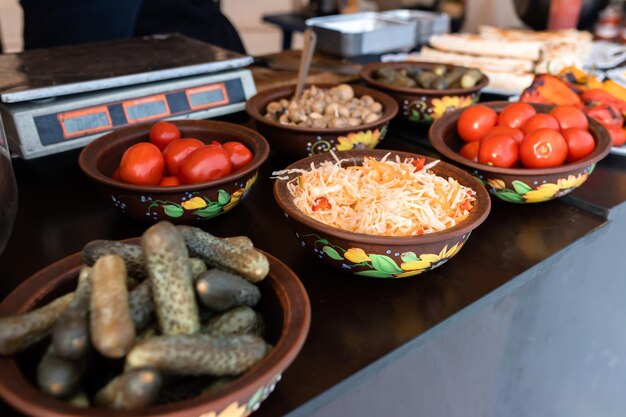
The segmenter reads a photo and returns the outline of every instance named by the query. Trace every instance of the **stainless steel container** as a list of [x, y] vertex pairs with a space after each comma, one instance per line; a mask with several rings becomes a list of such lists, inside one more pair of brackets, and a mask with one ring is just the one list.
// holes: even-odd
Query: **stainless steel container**
[[450, 19], [448, 15], [444, 13], [422, 11], [416, 10], [399, 9], [397, 10], [391, 10], [379, 13], [382, 18], [410, 23], [415, 26], [415, 45], [423, 45], [427, 43], [431, 35], [436, 35], [450, 32]]
[[415, 47], [415, 25], [411, 22], [392, 19], [382, 17], [376, 12], [357, 13], [313, 18], [306, 21], [306, 25], [314, 28], [317, 36], [317, 48], [322, 51], [345, 57], [350, 57], [394, 51], [409, 51]]

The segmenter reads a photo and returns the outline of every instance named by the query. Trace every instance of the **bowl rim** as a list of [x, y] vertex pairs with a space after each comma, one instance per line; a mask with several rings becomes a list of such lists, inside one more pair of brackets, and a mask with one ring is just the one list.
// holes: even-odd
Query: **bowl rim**
[[[303, 285], [295, 273], [280, 260], [268, 253], [258, 249], [266, 255], [270, 263], [270, 273], [266, 279], [274, 290], [278, 299], [283, 299], [287, 306], [282, 310], [283, 320], [283, 327], [276, 345], [258, 364], [235, 380], [211, 392], [181, 401], [148, 407], [142, 410], [121, 411], [98, 407], [79, 408], [39, 391], [30, 380], [25, 377], [13, 356], [0, 356], [0, 397], [17, 410], [32, 415], [44, 415], [48, 417], [146, 417], [150, 416], [167, 417], [179, 417], [182, 413], [197, 415], [211, 411], [219, 412], [235, 401], [239, 401], [236, 397], [251, 397], [260, 387], [270, 382], [276, 375], [280, 375], [293, 361], [303, 346], [309, 331], [311, 318], [311, 309], [309, 297]], [[0, 305], [0, 311], [4, 314], [29, 311], [37, 303], [61, 284], [77, 279], [79, 269], [84, 266], [81, 253], [77, 252], [53, 263], [40, 270], [25, 280], [6, 297]], [[125, 243], [138, 244], [141, 239], [136, 237], [120, 241]]]
[[[457, 109], [445, 115], [433, 123], [429, 131], [429, 141], [434, 148], [445, 157], [457, 163], [477, 170], [494, 174], [520, 176], [540, 176], [565, 173], [569, 171], [582, 170], [602, 159], [609, 154], [612, 146], [612, 140], [607, 130], [597, 121], [587, 116], [589, 123], [589, 130], [596, 142], [596, 146], [593, 152], [584, 158], [574, 162], [548, 168], [504, 168], [487, 165], [472, 161], [463, 157], [448, 146], [444, 140], [444, 134], [453, 124], [455, 125], [464, 109]], [[491, 108], [498, 112], [508, 105], [513, 103], [506, 101], [492, 101], [477, 104]], [[528, 103], [540, 112], [552, 109], [555, 105]]]
[[[488, 192], [478, 179], [460, 168], [440, 160], [437, 166], [444, 167], [452, 172], [455, 180], [459, 181], [459, 177], [476, 192], [476, 205], [467, 217], [457, 225], [441, 231], [421, 235], [407, 236], [384, 236], [353, 232], [347, 231], [318, 221], [304, 214], [296, 207], [291, 198], [285, 198], [289, 195], [286, 185], [288, 181], [276, 179], [274, 185], [274, 197], [281, 209], [290, 217], [312, 229], [321, 231], [326, 234], [345, 240], [361, 242], [368, 244], [407, 246], [434, 243], [451, 237], [469, 233], [485, 221], [491, 209], [491, 200]], [[388, 154], [398, 155], [402, 158], [425, 158], [427, 163], [437, 159], [410, 152], [379, 149], [370, 149], [368, 150], [354, 150], [344, 151], [339, 155], [342, 159], [361, 158], [365, 156], [373, 156], [379, 159]], [[308, 157], [295, 162], [284, 169], [289, 169], [299, 166], [307, 167], [311, 164], [333, 159], [331, 152]]]
[[414, 95], [445, 96], [465, 95], [477, 92], [481, 90], [487, 86], [489, 82], [488, 76], [481, 71], [483, 76], [480, 80], [474, 87], [449, 89], [442, 90], [418, 88], [399, 87], [390, 85], [383, 83], [372, 77], [372, 72], [378, 68], [383, 66], [398, 67], [403, 67], [411, 65], [421, 67], [432, 67], [442, 65], [448, 68], [462, 67], [458, 65], [435, 63], [423, 61], [394, 61], [392, 62], [375, 62], [363, 66], [359, 72], [359, 76], [369, 84], [379, 89], [387, 90], [399, 93]]
[[104, 174], [97, 169], [98, 153], [106, 144], [122, 141], [130, 137], [147, 136], [149, 129], [156, 121], [136, 125], [119, 129], [106, 134], [94, 140], [85, 146], [80, 153], [78, 162], [82, 172], [95, 181], [117, 189], [122, 189], [128, 191], [166, 194], [203, 190], [225, 184], [254, 172], [265, 162], [269, 155], [270, 147], [266, 139], [259, 133], [247, 127], [232, 123], [212, 120], [165, 120], [183, 129], [188, 128], [203, 128], [222, 131], [237, 136], [245, 136], [258, 144], [260, 152], [255, 153], [251, 162], [242, 169], [216, 180], [200, 183], [168, 187], [160, 186], [147, 186], [131, 184], [118, 181]]
[[[374, 129], [391, 120], [397, 115], [399, 108], [397, 101], [392, 97], [381, 91], [363, 86], [359, 85], [349, 84], [354, 90], [356, 95], [370, 95], [377, 101], [381, 102], [383, 106], [383, 112], [381, 117], [374, 122], [353, 127], [335, 128], [326, 128], [322, 129], [309, 127], [304, 127], [293, 125], [284, 125], [264, 117], [260, 110], [261, 106], [268, 96], [280, 93], [282, 98], [287, 98], [295, 92], [296, 84], [290, 84], [262, 90], [246, 101], [245, 110], [249, 116], [257, 122], [261, 124], [296, 133], [303, 133], [316, 134], [321, 136], [326, 135], [348, 133]], [[320, 83], [308, 83], [304, 87], [313, 86], [321, 88], [331, 88], [338, 84]]]

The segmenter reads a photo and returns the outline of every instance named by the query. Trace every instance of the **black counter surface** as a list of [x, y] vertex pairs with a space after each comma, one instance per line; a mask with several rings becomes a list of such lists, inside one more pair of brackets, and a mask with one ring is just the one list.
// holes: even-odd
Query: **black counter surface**
[[[290, 162], [272, 151], [257, 183], [246, 200], [231, 212], [202, 224], [202, 228], [218, 236], [249, 235], [257, 246], [282, 260], [300, 277], [311, 298], [312, 320], [309, 336], [300, 354], [284, 374], [275, 391], [254, 415], [258, 417], [280, 416], [298, 410], [301, 406], [436, 326], [443, 325], [461, 310], [483, 298], [526, 271], [596, 230], [605, 227], [609, 221], [602, 211], [584, 208], [593, 205], [609, 209], [626, 200], [626, 170], [620, 157], [610, 157], [600, 163], [590, 178], [572, 198], [531, 205], [515, 205], [493, 200], [492, 211], [485, 223], [475, 230], [465, 246], [453, 260], [427, 274], [396, 281], [368, 279], [344, 274], [329, 268], [306, 253], [300, 246], [273, 198], [271, 172], [286, 167]], [[121, 239], [140, 235], [147, 225], [121, 215], [98, 195], [95, 185], [83, 175], [76, 162], [77, 151], [46, 159], [14, 163], [19, 191], [19, 208], [12, 236], [0, 260], [0, 298], [25, 279], [50, 263], [80, 250], [85, 243], [94, 239]], [[379, 148], [401, 150], [430, 155], [437, 155], [426, 143], [426, 129], [402, 123], [393, 126]], [[0, 407], [0, 415], [8, 417], [21, 415], [2, 403]], [[242, 115], [227, 120], [242, 121]], [[576, 200], [589, 201], [579, 205]]]

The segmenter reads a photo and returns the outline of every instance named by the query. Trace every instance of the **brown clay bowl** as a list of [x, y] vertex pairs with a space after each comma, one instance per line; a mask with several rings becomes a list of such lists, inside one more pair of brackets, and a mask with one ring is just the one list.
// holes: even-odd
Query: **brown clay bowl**
[[[302, 213], [293, 202], [286, 180], [276, 180], [274, 187], [274, 196], [278, 204], [288, 217], [300, 243], [308, 251], [327, 264], [341, 271], [358, 275], [379, 278], [402, 278], [419, 274], [433, 269], [441, 265], [458, 253], [474, 229], [484, 221], [490, 210], [490, 199], [488, 193], [478, 180], [461, 169], [441, 161], [431, 171], [445, 178], [451, 177], [476, 191], [475, 204], [468, 217], [455, 226], [439, 232], [407, 237], [377, 236], [347, 231], [324, 224]], [[392, 158], [414, 158], [423, 156], [405, 152], [382, 150], [361, 150], [357, 151], [346, 151], [340, 157], [347, 160], [342, 166], [350, 166], [362, 164], [364, 157], [369, 156], [380, 159], [387, 154]], [[331, 155], [323, 154], [306, 158], [291, 165], [287, 169], [310, 169], [311, 162], [317, 165], [327, 160], [334, 161]], [[433, 158], [425, 157], [427, 163], [433, 161]]]
[[[589, 118], [589, 130], [596, 143], [596, 148], [590, 155], [578, 161], [551, 168], [538, 169], [520, 168], [501, 168], [478, 163], [463, 157], [458, 153], [460, 149], [465, 143], [457, 133], [457, 122], [463, 110], [458, 110], [445, 115], [432, 126], [429, 132], [429, 139], [434, 148], [448, 159], [461, 166], [478, 178], [487, 188], [491, 194], [505, 201], [515, 203], [534, 203], [548, 201], [566, 195], [584, 183], [595, 167], [596, 163], [602, 159], [610, 152], [612, 141], [608, 131], [593, 119]], [[510, 103], [502, 101], [481, 103], [499, 113]], [[538, 104], [531, 104], [540, 113], [548, 113], [555, 106]]]
[[250, 149], [254, 156], [252, 161], [245, 167], [225, 177], [209, 182], [171, 187], [145, 186], [124, 183], [112, 178], [113, 173], [118, 166], [124, 151], [134, 144], [147, 140], [149, 130], [152, 124], [143, 124], [114, 131], [95, 140], [85, 147], [79, 156], [79, 164], [83, 172], [98, 184], [102, 195], [121, 212], [133, 218], [153, 223], [164, 220], [174, 223], [193, 223], [209, 219], [230, 211], [244, 198], [257, 179], [259, 169], [269, 155], [269, 145], [261, 135], [250, 129], [231, 123], [203, 120], [170, 121], [178, 126], [183, 137], [193, 137], [209, 144], [213, 139], [222, 142], [235, 140], [240, 142]]
[[[0, 357], [0, 397], [26, 415], [38, 417], [174, 417], [243, 416], [255, 411], [273, 390], [281, 375], [298, 354], [306, 338], [310, 323], [310, 304], [306, 291], [296, 275], [284, 264], [267, 253], [270, 264], [270, 275], [259, 284], [262, 296], [261, 302], [257, 307], [263, 314], [267, 330], [267, 340], [275, 346], [265, 358], [249, 371], [233, 381], [210, 392], [186, 400], [148, 407], [144, 410], [122, 411], [94, 407], [84, 408], [74, 406], [39, 391], [34, 384], [34, 369], [45, 347], [35, 346], [15, 357]], [[23, 313], [42, 305], [57, 297], [73, 290], [77, 282], [78, 271], [84, 265], [79, 252], [49, 266], [30, 277], [12, 292], [0, 305], [0, 315]], [[139, 238], [125, 240], [129, 243], [139, 243]]]
[[[386, 133], [389, 121], [394, 118], [398, 111], [398, 105], [392, 98], [381, 92], [368, 88], [352, 84], [356, 97], [370, 95], [383, 106], [383, 113], [381, 118], [375, 122], [348, 128], [332, 128], [320, 129], [296, 126], [284, 125], [264, 117], [266, 107], [270, 102], [294, 96], [295, 85], [289, 85], [265, 90], [257, 94], [248, 100], [246, 104], [246, 111], [256, 122], [258, 131], [265, 136], [273, 149], [293, 159], [300, 159], [312, 155], [334, 151], [342, 151], [354, 149], [372, 149], [383, 139]], [[327, 84], [314, 84], [318, 87], [327, 89], [334, 86]]]
[[[374, 63], [364, 66], [360, 72], [360, 76], [367, 84], [392, 96], [399, 104], [401, 113], [408, 121], [422, 123], [432, 123], [446, 113], [456, 109], [466, 107], [478, 101], [481, 90], [488, 84], [489, 80], [485, 75], [474, 87], [442, 90], [415, 88], [406, 88], [389, 85], [377, 80], [374, 76], [375, 71], [381, 67], [388, 67], [399, 69], [410, 67], [417, 67], [428, 69], [440, 64], [410, 61], [400, 62]], [[444, 65], [449, 69], [454, 68], [454, 65]]]

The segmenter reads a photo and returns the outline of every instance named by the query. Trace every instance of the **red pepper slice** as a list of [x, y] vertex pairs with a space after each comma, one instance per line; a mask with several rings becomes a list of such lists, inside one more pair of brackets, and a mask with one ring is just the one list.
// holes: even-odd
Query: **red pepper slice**
[[461, 203], [460, 208], [462, 210], [471, 210], [473, 206], [469, 200], [466, 200]]
[[312, 210], [314, 211], [331, 209], [332, 207], [327, 198], [325, 197], [320, 197], [316, 198], [313, 205], [312, 206]]
[[425, 158], [417, 158], [412, 161], [413, 166], [414, 164], [415, 170], [414, 172], [420, 171], [424, 167], [425, 163]]

